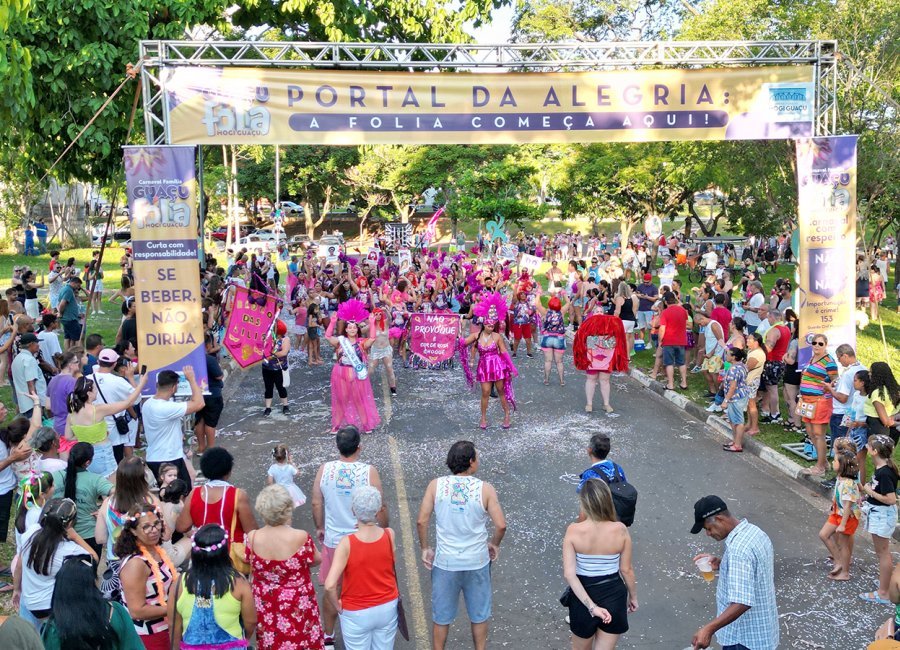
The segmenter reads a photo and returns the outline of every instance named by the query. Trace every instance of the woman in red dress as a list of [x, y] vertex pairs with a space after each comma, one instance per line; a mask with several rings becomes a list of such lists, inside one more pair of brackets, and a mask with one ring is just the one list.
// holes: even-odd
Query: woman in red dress
[[263, 527], [248, 534], [246, 548], [246, 561], [252, 565], [252, 586], [257, 612], [257, 650], [324, 650], [324, 638], [315, 591], [309, 569], [321, 563], [320, 555], [308, 533], [290, 526], [294, 505], [293, 499], [286, 489], [278, 484], [263, 488], [256, 500], [256, 509], [265, 523]]

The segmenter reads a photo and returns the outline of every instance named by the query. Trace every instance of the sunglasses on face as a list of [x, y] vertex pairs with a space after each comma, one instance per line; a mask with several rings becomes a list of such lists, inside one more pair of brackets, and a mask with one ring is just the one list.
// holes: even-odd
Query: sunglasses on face
[[814, 346], [825, 346], [826, 344], [825, 342], [821, 341], [816, 341], [812, 342], [813, 347]]

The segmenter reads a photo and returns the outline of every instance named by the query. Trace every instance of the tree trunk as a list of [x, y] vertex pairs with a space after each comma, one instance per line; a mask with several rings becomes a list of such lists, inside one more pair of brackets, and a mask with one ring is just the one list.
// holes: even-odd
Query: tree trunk
[[620, 246], [620, 250], [623, 250], [627, 247], [634, 225], [639, 221], [625, 218], [620, 221], [620, 233], [621, 237]]

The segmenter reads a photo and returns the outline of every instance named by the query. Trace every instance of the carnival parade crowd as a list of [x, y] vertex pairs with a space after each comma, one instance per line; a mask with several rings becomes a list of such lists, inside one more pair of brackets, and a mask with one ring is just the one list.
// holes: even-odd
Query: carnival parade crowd
[[[584, 374], [585, 412], [615, 413], [610, 376], [628, 371], [636, 351], [653, 350], [652, 376], [663, 376], [667, 390], [685, 389], [691, 373], [704, 377], [710, 412], [721, 412], [734, 432], [724, 451], [737, 454], [762, 423], [778, 424], [805, 441], [815, 463], [806, 473], [820, 476], [833, 467], [832, 509], [819, 535], [831, 558], [830, 580], [849, 581], [857, 528], [871, 535], [878, 562], [878, 585], [858, 597], [877, 606], [900, 602], [900, 570], [895, 571], [889, 545], [897, 519], [898, 468], [893, 459], [900, 411], [900, 388], [888, 362], [861, 364], [852, 345], [814, 334], [808, 363], [802, 358], [793, 278], [780, 278], [768, 293], [759, 278], [792, 259], [789, 235], [756, 238], [741, 250], [705, 242], [695, 250], [675, 236], [659, 238], [568, 234], [454, 241], [447, 250], [417, 244], [399, 258], [384, 248], [330, 260], [279, 248], [278, 258], [231, 250], [222, 266], [211, 254], [201, 270], [208, 388], [202, 391], [192, 367], [158, 373], [154, 395], [143, 400], [131, 256], [123, 255], [121, 286], [105, 300], [100, 255], [83, 271], [54, 251], [47, 273], [18, 265], [0, 306], [0, 382], [11, 382], [18, 415], [0, 410], [0, 541], [12, 530], [17, 555], [6, 572], [16, 612], [0, 625], [0, 648], [188, 648], [331, 649], [339, 624], [342, 646], [351, 650], [391, 648], [407, 626], [395, 567], [399, 541], [390, 527], [377, 468], [361, 460], [368, 435], [383, 429], [371, 382], [382, 369], [390, 394], [403, 395], [404, 369], [424, 363], [408, 349], [412, 314], [457, 314], [460, 325], [455, 357], [435, 370], [463, 373], [470, 387], [478, 383], [479, 429], [488, 429], [491, 403], [501, 406], [500, 429], [508, 429], [516, 415], [517, 359], [543, 356], [543, 384], [566, 385], [570, 345], [575, 369]], [[300, 419], [288, 406], [291, 368], [330, 363], [331, 424], [337, 455], [319, 465], [309, 500], [316, 529], [312, 534], [291, 526], [294, 509], [306, 504], [288, 446], [276, 445], [265, 488], [254, 498], [230, 482], [236, 459], [216, 441], [228, 365], [219, 341], [234, 301], [234, 286], [277, 298], [281, 309], [261, 366], [264, 418], [271, 415], [276, 391], [282, 415]], [[447, 450], [448, 473], [429, 482], [417, 518], [421, 562], [431, 575], [432, 646], [443, 650], [463, 596], [475, 649], [486, 648], [492, 608], [491, 563], [498, 559], [507, 524], [497, 489], [478, 477], [479, 449], [462, 439]], [[613, 649], [639, 605], [629, 528], [636, 514], [637, 489], [612, 457], [610, 436], [596, 432], [586, 444], [591, 466], [579, 478], [579, 519], [564, 532], [561, 569], [573, 649]], [[718, 572], [717, 616], [697, 630], [690, 647], [709, 648], [714, 635], [725, 650], [768, 650], [780, 646], [772, 544], [760, 527], [734, 516], [720, 497], [710, 494], [695, 503], [691, 530], [725, 543], [724, 557], [694, 557], [703, 574]], [[858, 307], [868, 307], [873, 320], [887, 294], [894, 242], [890, 238], [873, 259], [861, 257], [856, 279]], [[114, 343], [86, 330], [84, 319], [121, 300], [121, 321]], [[879, 633], [900, 640], [900, 605]], [[686, 265], [700, 270], [701, 282], [688, 288], [677, 275]], [[185, 447], [185, 420], [190, 416], [195, 448]], [[547, 269], [522, 264], [527, 255], [550, 263]]]

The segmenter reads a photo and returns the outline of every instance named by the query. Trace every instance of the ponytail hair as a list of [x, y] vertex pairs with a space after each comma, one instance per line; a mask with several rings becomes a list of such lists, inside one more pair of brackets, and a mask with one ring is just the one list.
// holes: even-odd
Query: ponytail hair
[[67, 539], [67, 531], [76, 518], [76, 507], [75, 502], [69, 499], [53, 499], [44, 505], [39, 519], [40, 529], [29, 541], [30, 547], [27, 565], [39, 575], [49, 576], [53, 558], [59, 545]]
[[36, 505], [37, 498], [49, 490], [54, 484], [53, 476], [49, 472], [44, 472], [39, 474], [32, 474], [21, 481], [19, 485], [19, 498], [17, 502], [17, 513], [15, 521], [15, 527], [19, 534], [25, 533], [25, 522], [28, 511]]
[[78, 413], [88, 402], [89, 394], [94, 386], [94, 380], [88, 377], [82, 376], [76, 380], [76, 383], [72, 393], [68, 396], [67, 403], [68, 413]]
[[86, 468], [87, 463], [93, 459], [94, 455], [94, 448], [90, 443], [82, 442], [77, 442], [70, 450], [65, 472], [64, 487], [64, 498], [76, 500], [76, 493], [77, 475], [78, 471]]

